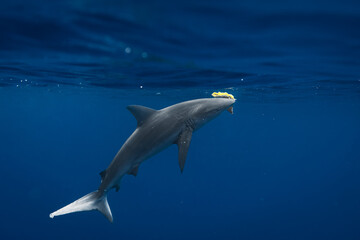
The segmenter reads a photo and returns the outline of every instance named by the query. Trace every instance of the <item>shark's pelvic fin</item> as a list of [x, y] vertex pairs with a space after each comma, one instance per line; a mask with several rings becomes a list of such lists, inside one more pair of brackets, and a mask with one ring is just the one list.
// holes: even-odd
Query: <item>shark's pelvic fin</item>
[[128, 174], [135, 176], [137, 175], [139, 167], [139, 165], [136, 165]]
[[156, 112], [156, 110], [146, 107], [138, 105], [130, 105], [126, 107], [128, 108], [127, 109], [133, 114], [137, 121], [138, 127], [142, 125], [142, 123], [154, 113]]
[[182, 174], [184, 167], [188, 151], [192, 136], [192, 132], [193, 132], [192, 128], [186, 127], [180, 134], [180, 135], [177, 142], [179, 153], [178, 151], [179, 164], [181, 172]]
[[109, 206], [107, 200], [107, 194], [103, 195], [101, 194], [97, 191], [90, 193], [75, 201], [56, 211], [50, 214], [50, 219], [56, 216], [77, 212], [95, 210], [97, 210], [101, 212], [110, 222], [113, 222], [112, 214]]

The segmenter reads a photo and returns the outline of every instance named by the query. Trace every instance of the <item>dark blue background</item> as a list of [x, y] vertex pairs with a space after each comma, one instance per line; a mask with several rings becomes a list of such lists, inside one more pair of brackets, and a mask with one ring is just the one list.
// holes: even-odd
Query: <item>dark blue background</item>
[[[0, 19], [0, 153], [1, 166], [0, 239], [119, 239], [360, 239], [360, 31], [360, 5], [354, 1], [113, 1], [15, 1], [1, 2]], [[136, 127], [135, 121], [125, 107], [130, 104], [139, 104], [158, 109], [182, 101], [209, 96], [219, 90], [231, 92], [237, 99], [232, 116], [226, 112], [194, 134], [184, 172], [180, 174], [177, 157], [177, 147], [173, 146], [142, 164], [137, 177], [124, 176], [120, 191], [109, 193], [109, 202], [114, 218], [113, 225], [97, 212], [80, 213], [49, 219], [49, 213], [96, 189], [101, 180], [98, 173], [106, 168], [123, 143]]]

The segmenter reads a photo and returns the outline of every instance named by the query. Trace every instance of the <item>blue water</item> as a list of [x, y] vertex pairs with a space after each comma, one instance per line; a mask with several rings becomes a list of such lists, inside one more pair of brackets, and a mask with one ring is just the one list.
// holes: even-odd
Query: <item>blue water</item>
[[[116, 1], [112, 0], [34, 1], [1, 1], [0, 16], [0, 155], [1, 164], [0, 239], [360, 239], [360, 5], [358, 1], [179, 1]], [[126, 105], [137, 104], [159, 109], [182, 101], [211, 96], [212, 91], [227, 91], [237, 98], [233, 116], [225, 112], [194, 134], [183, 174], [179, 170], [176, 145], [172, 146], [141, 165], [137, 177], [127, 176], [123, 178], [120, 191], [109, 193], [109, 202], [114, 218], [112, 225], [98, 212], [78, 213], [49, 219], [49, 213], [96, 189], [100, 182], [99, 172], [105, 169], [124, 142], [136, 127], [136, 121], [126, 109]]]

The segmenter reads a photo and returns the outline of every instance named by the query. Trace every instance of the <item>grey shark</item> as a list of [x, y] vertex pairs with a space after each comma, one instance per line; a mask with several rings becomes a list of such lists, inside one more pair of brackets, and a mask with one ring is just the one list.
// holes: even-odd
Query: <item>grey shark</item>
[[131, 105], [126, 108], [133, 114], [137, 121], [137, 128], [126, 141], [116, 155], [106, 170], [101, 172], [101, 183], [97, 191], [92, 192], [56, 211], [50, 214], [51, 218], [69, 213], [94, 210], [99, 210], [111, 223], [113, 220], [112, 214], [107, 199], [108, 191], [114, 188], [118, 191], [122, 177], [128, 174], [136, 176], [140, 165], [144, 161], [173, 144], [177, 144], [178, 148], [178, 159], [181, 172], [183, 171], [189, 147], [193, 133], [205, 124], [220, 115], [225, 109], [232, 113], [232, 107], [236, 99], [226, 98], [204, 98], [183, 102], [158, 110], [136, 105]]

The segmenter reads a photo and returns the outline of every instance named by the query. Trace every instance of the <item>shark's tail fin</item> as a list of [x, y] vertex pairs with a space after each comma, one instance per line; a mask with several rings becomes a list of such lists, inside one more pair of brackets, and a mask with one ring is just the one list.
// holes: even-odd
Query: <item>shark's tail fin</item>
[[97, 191], [90, 193], [75, 201], [56, 211], [50, 214], [50, 219], [56, 216], [77, 212], [95, 210], [96, 210], [100, 211], [111, 223], [113, 220], [112, 215], [107, 199], [107, 195], [105, 195], [101, 194]]

